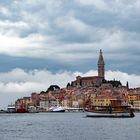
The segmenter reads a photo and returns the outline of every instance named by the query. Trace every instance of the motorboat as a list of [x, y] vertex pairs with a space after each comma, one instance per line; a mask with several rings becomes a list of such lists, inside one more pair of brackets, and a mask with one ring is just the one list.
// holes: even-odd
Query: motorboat
[[8, 105], [6, 113], [16, 113], [16, 109], [15, 105]]
[[65, 112], [67, 110], [63, 107], [61, 106], [58, 106], [54, 107], [50, 107], [48, 111], [51, 112]]

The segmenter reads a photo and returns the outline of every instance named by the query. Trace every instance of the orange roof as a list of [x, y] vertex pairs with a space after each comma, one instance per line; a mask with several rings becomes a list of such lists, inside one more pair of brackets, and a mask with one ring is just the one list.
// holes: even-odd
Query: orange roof
[[82, 77], [79, 79], [85, 80], [98, 79], [102, 77], [96, 76], [88, 76], [86, 77]]

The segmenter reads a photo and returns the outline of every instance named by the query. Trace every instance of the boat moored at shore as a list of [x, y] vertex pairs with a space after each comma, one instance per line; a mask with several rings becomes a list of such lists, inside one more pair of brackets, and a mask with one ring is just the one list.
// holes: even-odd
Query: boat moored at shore
[[135, 116], [132, 110], [116, 111], [118, 110], [114, 111], [116, 110], [112, 111], [107, 110], [109, 111], [105, 110], [106, 111], [93, 110], [88, 110], [86, 111], [85, 109], [86, 116], [89, 117], [108, 117], [112, 118], [110, 117], [115, 118], [120, 118], [118, 117], [122, 118], [120, 117], [124, 118], [128, 118], [133, 117]]
[[51, 107], [49, 108], [49, 112], [65, 112], [67, 110], [63, 107], [61, 106], [57, 106], [55, 107]]
[[7, 110], [4, 112], [9, 113], [16, 113], [16, 107], [13, 105], [8, 105]]
[[119, 118], [117, 117], [128, 118], [136, 116], [134, 115], [134, 111], [131, 107], [126, 105], [121, 105], [120, 103], [122, 102], [119, 100], [111, 100], [110, 103], [111, 101], [110, 105], [106, 106], [93, 106], [90, 108], [85, 109], [86, 116], [89, 117], [111, 117], [116, 118], [114, 117]]

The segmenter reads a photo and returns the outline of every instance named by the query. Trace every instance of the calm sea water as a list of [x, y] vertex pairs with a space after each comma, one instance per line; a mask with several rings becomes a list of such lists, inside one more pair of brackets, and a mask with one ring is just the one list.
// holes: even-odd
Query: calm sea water
[[132, 118], [86, 118], [84, 113], [36, 113], [32, 114], [0, 114], [0, 140], [140, 140], [140, 113], [136, 113], [136, 117]]

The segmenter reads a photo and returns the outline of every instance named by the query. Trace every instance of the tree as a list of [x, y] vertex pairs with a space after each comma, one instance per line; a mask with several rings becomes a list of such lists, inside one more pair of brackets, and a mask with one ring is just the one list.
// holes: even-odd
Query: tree
[[39, 92], [42, 94], [47, 93], [44, 91]]
[[126, 86], [129, 90], [129, 84], [127, 80]]
[[52, 91], [60, 89], [61, 88], [57, 85], [50, 85], [50, 86], [47, 90], [46, 92]]
[[112, 84], [113, 87], [118, 87], [122, 85], [121, 82], [114, 79], [115, 80], [109, 80], [111, 81], [105, 80], [103, 80], [103, 83], [108, 83]]
[[71, 86], [69, 82], [67, 85], [67, 88]]

